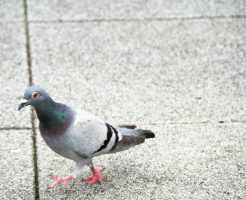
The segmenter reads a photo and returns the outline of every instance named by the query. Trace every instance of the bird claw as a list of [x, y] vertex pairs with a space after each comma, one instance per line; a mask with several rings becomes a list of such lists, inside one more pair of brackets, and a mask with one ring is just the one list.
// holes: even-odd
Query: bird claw
[[58, 177], [56, 176], [50, 176], [51, 179], [54, 180], [52, 184], [51, 185], [52, 188], [56, 187], [58, 184], [64, 184], [62, 185], [66, 186], [68, 182], [74, 178], [73, 176]]
[[102, 178], [101, 174], [105, 169], [106, 168], [102, 168], [97, 171], [95, 170], [92, 171], [93, 175], [89, 177], [83, 179], [80, 181], [88, 182], [86, 183], [90, 186], [97, 182], [100, 184], [102, 184]]

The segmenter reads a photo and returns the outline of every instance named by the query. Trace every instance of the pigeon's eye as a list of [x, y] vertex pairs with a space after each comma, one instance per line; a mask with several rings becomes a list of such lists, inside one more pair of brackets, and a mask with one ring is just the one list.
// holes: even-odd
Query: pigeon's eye
[[32, 94], [32, 98], [35, 99], [39, 97], [39, 93], [37, 92], [33, 92]]

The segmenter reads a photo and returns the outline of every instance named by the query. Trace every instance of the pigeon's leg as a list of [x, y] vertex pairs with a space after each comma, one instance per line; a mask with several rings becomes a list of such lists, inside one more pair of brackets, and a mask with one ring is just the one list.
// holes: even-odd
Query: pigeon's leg
[[88, 159], [85, 159], [81, 160], [77, 162], [76, 163], [76, 167], [72, 175], [63, 177], [51, 176], [49, 177], [54, 180], [52, 184], [51, 183], [51, 187], [55, 187], [59, 184], [63, 184], [65, 187], [69, 181], [73, 179], [75, 179], [81, 176], [83, 168], [86, 164], [90, 162], [90, 160]]
[[54, 180], [52, 184], [51, 185], [52, 188], [56, 187], [58, 184], [63, 184], [65, 187], [69, 181], [75, 178], [72, 176], [56, 177], [58, 176], [50, 176], [51, 179]]
[[91, 185], [97, 182], [100, 184], [102, 184], [102, 178], [101, 173], [106, 169], [102, 168], [97, 171], [94, 166], [92, 162], [92, 161], [87, 165], [89, 166], [92, 173], [92, 176], [88, 177], [82, 180], [85, 181], [89, 184], [87, 185]]

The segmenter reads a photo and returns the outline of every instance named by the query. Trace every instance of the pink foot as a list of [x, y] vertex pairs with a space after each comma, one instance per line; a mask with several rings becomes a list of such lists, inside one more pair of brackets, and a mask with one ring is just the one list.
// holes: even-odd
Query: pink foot
[[102, 178], [101, 173], [106, 169], [102, 168], [97, 171], [96, 170], [93, 166], [93, 168], [91, 168], [91, 170], [93, 174], [93, 175], [84, 179], [81, 180], [87, 182], [88, 185], [90, 186], [95, 183], [98, 182], [100, 184], [102, 184]]
[[52, 184], [51, 185], [52, 188], [56, 187], [58, 184], [64, 184], [62, 185], [66, 186], [68, 182], [74, 178], [73, 176], [58, 177], [56, 176], [50, 176], [51, 179], [54, 180]]

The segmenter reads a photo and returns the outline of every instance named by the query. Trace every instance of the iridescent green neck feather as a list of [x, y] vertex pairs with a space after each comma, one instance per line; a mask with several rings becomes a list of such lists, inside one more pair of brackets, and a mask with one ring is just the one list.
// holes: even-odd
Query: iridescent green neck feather
[[42, 125], [43, 128], [47, 130], [56, 130], [62, 132], [64, 132], [70, 124], [73, 119], [73, 110], [69, 107], [63, 104], [57, 103], [53, 101], [44, 102], [34, 106], [41, 125]]

